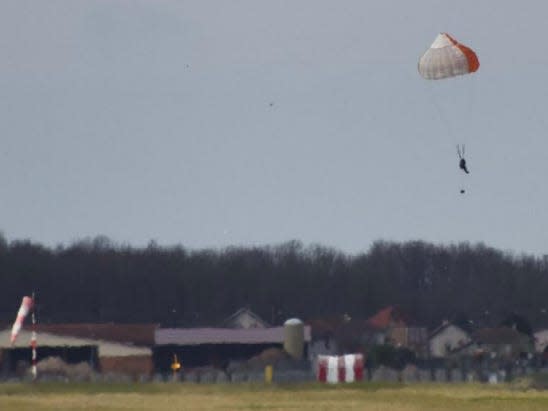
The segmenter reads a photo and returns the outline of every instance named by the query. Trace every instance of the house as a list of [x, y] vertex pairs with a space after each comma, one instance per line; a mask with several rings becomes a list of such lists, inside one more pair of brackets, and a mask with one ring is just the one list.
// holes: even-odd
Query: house
[[513, 359], [518, 358], [524, 354], [532, 353], [534, 349], [534, 344], [531, 337], [521, 333], [514, 328], [506, 327], [497, 327], [495, 328], [486, 328], [475, 331], [472, 335], [469, 343], [459, 348], [453, 350], [452, 354], [459, 355], [468, 355], [479, 356], [488, 354], [494, 357]]
[[384, 330], [372, 326], [367, 320], [352, 318], [346, 314], [341, 316], [334, 316], [308, 320], [306, 323], [311, 327], [311, 342], [309, 348], [309, 356], [310, 360], [314, 360], [318, 355], [341, 355], [347, 353], [364, 352], [366, 348], [375, 345], [384, 343], [385, 339]]
[[[343, 354], [349, 348], [345, 341], [352, 340], [359, 341], [361, 336], [359, 330], [351, 326], [356, 322], [346, 315], [341, 316], [334, 316], [312, 319], [305, 322], [311, 329], [311, 340], [308, 352], [310, 361], [314, 361], [318, 355], [336, 355]], [[352, 327], [353, 332], [349, 332]]]
[[548, 354], [548, 329], [543, 329], [545, 330], [540, 330], [534, 333], [533, 335], [535, 347], [535, 352], [544, 354]]
[[311, 326], [312, 332], [312, 339], [309, 349], [311, 359], [318, 355], [337, 355], [354, 352], [361, 352], [374, 345], [391, 344], [400, 348], [406, 348], [421, 356], [426, 356], [427, 348], [427, 329], [423, 327], [410, 325], [409, 317], [400, 309], [394, 306], [389, 306], [382, 309], [366, 320], [352, 318], [347, 315], [330, 317], [308, 320], [307, 324]]
[[[44, 324], [36, 325], [37, 339], [37, 349], [38, 361], [51, 357], [59, 357], [68, 364], [87, 363], [93, 370], [104, 373], [128, 374], [137, 377], [150, 375], [153, 369], [152, 356], [152, 350], [154, 331], [158, 326], [154, 324]], [[3, 375], [9, 375], [13, 373], [20, 362], [30, 364], [31, 354], [29, 345], [31, 334], [31, 330], [27, 327], [21, 330], [14, 345], [10, 344], [11, 327], [0, 331], [0, 349], [1, 353], [0, 368]]]
[[242, 329], [259, 328], [267, 328], [271, 326], [269, 324], [248, 308], [241, 308], [222, 322], [221, 327], [224, 328]]
[[548, 348], [548, 329], [544, 329], [546, 330], [540, 330], [534, 333], [535, 349], [536, 353], [541, 353], [545, 352]]
[[428, 337], [428, 353], [431, 358], [444, 358], [453, 351], [466, 345], [471, 341], [470, 334], [462, 328], [445, 320], [441, 325], [432, 331]]
[[377, 339], [378, 343], [388, 343], [400, 348], [406, 348], [414, 352], [419, 356], [426, 356], [428, 335], [426, 327], [411, 325], [410, 317], [398, 307], [394, 306], [389, 306], [382, 309], [367, 320], [367, 324], [372, 328], [377, 330]]
[[387, 341], [392, 343], [396, 347], [409, 349], [414, 352], [420, 357], [426, 357], [428, 349], [427, 341], [428, 337], [427, 327], [411, 326], [407, 326], [405, 327], [396, 327], [392, 329], [388, 335]]
[[335, 355], [339, 354], [338, 346], [336, 336], [337, 331], [344, 321], [342, 317], [338, 316], [331, 317], [327, 317], [308, 320], [306, 323], [311, 329], [311, 340], [308, 352], [310, 360], [314, 360], [318, 355]]
[[541, 330], [534, 333], [535, 352], [541, 355], [544, 364], [548, 361], [548, 329], [544, 329], [546, 330]]
[[378, 329], [384, 329], [406, 327], [409, 321], [409, 317], [399, 308], [395, 306], [389, 306], [382, 309], [375, 314], [366, 321], [371, 326]]

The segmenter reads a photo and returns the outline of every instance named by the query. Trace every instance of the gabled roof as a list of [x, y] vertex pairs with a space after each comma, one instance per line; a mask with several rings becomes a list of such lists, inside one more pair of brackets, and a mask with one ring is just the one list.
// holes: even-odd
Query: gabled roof
[[[57, 335], [67, 336], [108, 341], [120, 343], [146, 346], [150, 346], [154, 345], [154, 332], [159, 326], [159, 324], [127, 324], [105, 323], [70, 323], [68, 324], [36, 324], [36, 331], [39, 333], [47, 333]], [[29, 331], [31, 326], [28, 324], [23, 328]]]
[[237, 325], [238, 318], [245, 316], [249, 316], [254, 320], [256, 324], [253, 328], [265, 328], [270, 327], [270, 324], [268, 323], [247, 307], [243, 307], [238, 310], [222, 322], [222, 327], [231, 328], [243, 328]]
[[376, 328], [383, 329], [393, 326], [398, 327], [403, 327], [407, 326], [408, 319], [407, 318], [398, 307], [392, 306], [388, 306], [378, 312], [367, 320], [369, 325]]
[[[40, 356], [40, 350], [44, 347], [74, 347], [97, 346], [99, 357], [122, 357], [140, 355], [151, 356], [151, 348], [146, 346], [139, 346], [132, 344], [126, 344], [94, 338], [85, 338], [59, 334], [60, 333], [50, 333], [43, 330], [37, 332], [38, 356]], [[31, 332], [27, 329], [21, 330], [13, 346], [10, 341], [11, 331], [10, 327], [0, 331], [0, 349], [23, 348], [30, 348]]]
[[548, 338], [548, 329], [541, 329], [543, 330], [539, 330], [534, 333], [534, 337], [537, 338]]
[[524, 347], [524, 344], [528, 344], [529, 340], [529, 336], [523, 334], [512, 328], [508, 327], [498, 327], [496, 328], [486, 328], [480, 329], [473, 333], [469, 342], [454, 349], [452, 353], [457, 353], [475, 346], [479, 348], [482, 345], [494, 346], [503, 345], [508, 345], [516, 347]]
[[429, 341], [431, 339], [451, 326], [452, 326], [459, 329], [464, 332], [464, 333], [469, 335], [470, 333], [466, 330], [458, 325], [454, 324], [450, 322], [443, 322], [443, 323], [432, 331], [430, 333], [428, 336]]
[[[283, 344], [284, 340], [284, 327], [271, 327], [269, 328], [235, 329], [219, 328], [171, 328], [157, 329], [155, 333], [155, 340], [157, 345], [189, 345], [212, 344]], [[310, 326], [304, 326], [304, 342], [310, 342]]]
[[478, 330], [473, 334], [473, 341], [478, 343], [485, 344], [521, 344], [528, 336], [519, 332], [513, 328], [507, 327], [499, 327], [495, 328], [486, 328]]

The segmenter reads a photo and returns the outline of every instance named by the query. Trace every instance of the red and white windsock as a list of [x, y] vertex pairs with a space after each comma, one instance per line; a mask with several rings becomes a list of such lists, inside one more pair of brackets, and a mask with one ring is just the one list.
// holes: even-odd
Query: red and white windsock
[[421, 57], [418, 64], [418, 71], [422, 77], [428, 80], [438, 80], [472, 73], [478, 70], [480, 64], [476, 53], [470, 48], [460, 43], [447, 33], [440, 33], [436, 38], [430, 47]]
[[26, 296], [22, 298], [22, 302], [15, 321], [12, 328], [10, 341], [13, 346], [20, 330], [23, 324], [25, 318], [28, 314], [32, 308], [33, 304], [33, 298]]

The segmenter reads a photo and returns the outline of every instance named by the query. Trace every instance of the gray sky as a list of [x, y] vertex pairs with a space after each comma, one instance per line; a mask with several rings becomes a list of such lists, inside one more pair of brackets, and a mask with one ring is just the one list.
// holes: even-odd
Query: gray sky
[[[3, 0], [0, 9], [0, 203], [1, 229], [9, 239], [28, 238], [51, 246], [102, 233], [117, 241], [139, 246], [153, 239], [162, 245], [181, 244], [191, 247], [268, 244], [294, 239], [333, 246], [351, 253], [366, 249], [377, 239], [398, 240], [420, 239], [435, 242], [481, 241], [504, 250], [542, 254], [548, 252], [548, 142], [547, 137], [548, 57], [546, 39], [548, 5], [543, 1], [409, 1], [239, 0], [225, 1]], [[419, 58], [440, 31], [446, 31], [476, 51], [482, 64], [477, 74], [437, 83], [423, 80], [415, 69]], [[466, 143], [470, 176], [459, 174], [455, 143]]]

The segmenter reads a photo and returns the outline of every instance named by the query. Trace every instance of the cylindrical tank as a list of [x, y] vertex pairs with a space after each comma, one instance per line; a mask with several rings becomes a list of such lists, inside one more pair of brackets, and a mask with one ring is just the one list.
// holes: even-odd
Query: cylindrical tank
[[297, 359], [302, 359], [303, 355], [304, 347], [304, 325], [302, 321], [298, 319], [294, 318], [292, 319], [288, 319], [284, 324], [284, 349], [292, 358]]

